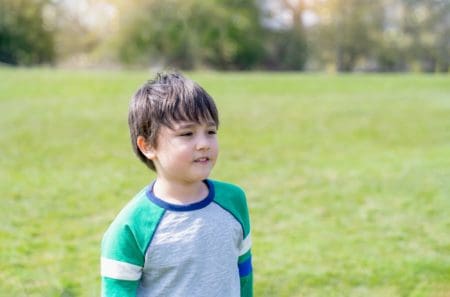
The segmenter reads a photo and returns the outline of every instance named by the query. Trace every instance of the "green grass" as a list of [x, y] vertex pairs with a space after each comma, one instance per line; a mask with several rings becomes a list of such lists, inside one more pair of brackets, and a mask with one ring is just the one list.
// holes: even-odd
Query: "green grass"
[[[212, 72], [188, 74], [209, 91], [217, 101], [221, 115], [220, 137], [221, 155], [212, 177], [236, 183], [246, 189], [252, 217], [255, 284], [255, 296], [384, 296], [441, 297], [450, 295], [450, 77], [413, 75], [354, 75], [338, 76], [294, 74], [240, 73], [221, 74]], [[0, 296], [98, 296], [100, 281], [98, 272], [100, 240], [109, 223], [132, 195], [154, 177], [133, 155], [129, 142], [126, 119], [128, 101], [135, 89], [152, 75], [144, 72], [79, 72], [0, 68]]]

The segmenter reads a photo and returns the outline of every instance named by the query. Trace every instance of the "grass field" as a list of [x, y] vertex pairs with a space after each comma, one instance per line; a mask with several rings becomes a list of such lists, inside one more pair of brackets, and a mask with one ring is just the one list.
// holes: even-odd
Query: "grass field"
[[[255, 283], [255, 296], [375, 296], [450, 297], [450, 76], [392, 75], [350, 75], [342, 76], [311, 74], [231, 73], [205, 73], [189, 74], [205, 87], [217, 101], [221, 114], [220, 140], [221, 155], [212, 177], [239, 184], [246, 190], [252, 218]], [[129, 142], [126, 118], [129, 98], [136, 88], [152, 75], [145, 72], [78, 72], [0, 68], [0, 296], [99, 296], [99, 250], [101, 237], [111, 220], [135, 192], [151, 181], [154, 176], [133, 156]]]

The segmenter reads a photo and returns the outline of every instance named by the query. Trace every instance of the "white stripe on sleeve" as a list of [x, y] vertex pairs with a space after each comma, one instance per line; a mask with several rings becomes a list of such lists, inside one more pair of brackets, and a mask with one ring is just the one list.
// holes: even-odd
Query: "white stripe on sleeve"
[[249, 233], [246, 238], [242, 241], [240, 248], [240, 251], [239, 256], [241, 256], [245, 254], [245, 253], [249, 251], [252, 245], [251, 238], [251, 234]]
[[140, 279], [142, 274], [142, 267], [136, 265], [109, 259], [102, 257], [101, 260], [101, 276], [121, 280], [135, 281]]

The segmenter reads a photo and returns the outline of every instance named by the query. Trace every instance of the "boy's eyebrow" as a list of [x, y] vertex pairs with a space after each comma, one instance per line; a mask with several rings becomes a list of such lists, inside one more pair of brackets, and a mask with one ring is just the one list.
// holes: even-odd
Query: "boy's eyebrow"
[[[194, 122], [186, 122], [188, 123], [183, 123], [179, 124], [174, 127], [176, 129], [186, 129], [196, 127], [194, 126], [198, 125], [198, 124]], [[216, 123], [213, 121], [210, 121], [206, 122], [206, 124], [207, 127], [212, 127], [212, 126], [216, 127]]]
[[186, 129], [194, 127], [196, 125], [193, 123], [188, 123], [184, 124], [179, 124], [174, 127], [176, 129]]

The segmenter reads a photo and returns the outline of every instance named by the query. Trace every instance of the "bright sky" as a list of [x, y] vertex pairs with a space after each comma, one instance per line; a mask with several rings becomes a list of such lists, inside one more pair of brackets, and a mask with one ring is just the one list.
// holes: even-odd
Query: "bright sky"
[[[263, 3], [263, 6], [266, 10], [271, 12], [271, 18], [267, 18], [263, 20], [264, 24], [270, 27], [277, 28], [287, 28], [291, 26], [293, 22], [293, 16], [292, 12], [284, 7], [281, 1], [273, 0], [265, 0], [265, 3]], [[313, 11], [309, 10], [305, 10], [302, 15], [302, 20], [305, 26], [310, 26], [316, 24], [319, 20], [317, 15]], [[299, 5], [300, 0], [287, 0], [290, 4], [294, 6]], [[318, 0], [303, 0], [306, 5], [311, 5]]]
[[97, 0], [62, 0], [61, 2], [64, 7], [69, 11], [75, 15], [80, 16], [81, 21], [86, 25], [90, 27], [96, 27], [105, 24], [109, 23], [110, 20], [116, 16], [117, 12], [117, 8], [113, 5], [107, 1]]

